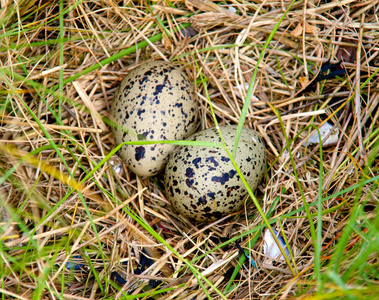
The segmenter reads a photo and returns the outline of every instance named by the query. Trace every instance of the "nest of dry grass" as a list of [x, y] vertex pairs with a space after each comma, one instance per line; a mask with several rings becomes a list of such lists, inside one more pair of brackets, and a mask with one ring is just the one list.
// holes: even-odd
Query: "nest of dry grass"
[[[298, 1], [286, 12], [291, 2], [232, 1], [220, 2], [190, 0], [174, 2], [88, 1], [3, 1], [1, 16], [1, 124], [0, 161], [1, 177], [2, 269], [9, 268], [10, 272], [2, 272], [0, 292], [7, 298], [27, 299], [38, 295], [42, 299], [99, 299], [144, 294], [159, 299], [207, 299], [222, 299], [214, 287], [223, 293], [241, 254], [235, 246], [236, 240], [255, 262], [257, 269], [245, 262], [231, 289], [225, 292], [226, 299], [262, 299], [299, 297], [316, 293], [320, 287], [314, 278], [315, 264], [323, 270], [332, 256], [351, 214], [351, 207], [363, 200], [368, 218], [374, 218], [378, 195], [369, 184], [363, 185], [357, 201], [354, 185], [359, 184], [377, 141], [379, 86], [379, 6], [377, 1]], [[267, 144], [268, 172], [256, 193], [266, 213], [277, 198], [271, 225], [285, 235], [293, 255], [291, 268], [282, 261], [270, 263], [264, 255], [262, 233], [253, 247], [249, 246], [263, 220], [249, 201], [244, 210], [210, 224], [195, 224], [173, 211], [165, 197], [161, 175], [143, 179], [137, 177], [121, 164], [122, 174], [112, 169], [111, 163], [119, 163], [116, 157], [105, 157], [116, 146], [106, 121], [115, 91], [125, 74], [141, 62], [153, 59], [167, 59], [184, 69], [195, 84], [201, 111], [201, 129], [214, 126], [204, 87], [198, 80], [200, 72], [206, 79], [208, 92], [220, 124], [238, 124], [249, 84], [257, 67], [254, 91], [246, 117], [245, 126], [254, 128], [262, 134]], [[320, 125], [326, 120], [340, 131], [338, 141], [320, 151], [319, 145], [304, 146], [304, 139], [312, 130], [309, 125]], [[308, 204], [312, 222], [316, 222], [318, 212], [322, 209], [321, 258], [315, 263], [315, 250], [311, 237], [311, 225], [304, 209], [304, 199]], [[322, 65], [339, 61], [346, 74], [319, 82], [309, 91], [303, 91], [317, 75]], [[176, 255], [130, 215], [138, 215], [182, 257]], [[140, 266], [143, 248], [155, 264], [138, 276], [135, 271]], [[186, 259], [214, 285], [198, 280], [181, 258]], [[360, 238], [349, 240], [349, 248], [361, 242]], [[149, 285], [152, 279], [161, 282], [154, 290]], [[318, 209], [319, 189], [325, 202]], [[377, 258], [369, 255], [367, 262], [377, 264]], [[190, 23], [187, 29], [176, 30], [179, 25]], [[287, 139], [295, 164], [290, 161]], [[265, 43], [272, 32], [272, 40], [265, 49]], [[377, 161], [371, 162], [372, 170], [377, 170]], [[281, 114], [282, 122], [278, 119], [273, 107]], [[125, 282], [115, 280], [115, 271]], [[257, 63], [263, 50], [263, 60]]]

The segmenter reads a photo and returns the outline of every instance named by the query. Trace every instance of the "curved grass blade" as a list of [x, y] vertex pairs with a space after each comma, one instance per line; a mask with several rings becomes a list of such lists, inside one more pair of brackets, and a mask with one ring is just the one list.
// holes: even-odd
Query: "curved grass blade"
[[244, 125], [247, 113], [254, 87], [255, 81], [258, 71], [258, 67], [264, 56], [265, 52], [279, 27], [282, 22], [293, 5], [297, 0], [293, 0], [288, 7], [279, 20], [270, 34], [260, 54], [250, 82], [245, 101], [241, 112], [241, 116], [239, 121], [233, 149], [232, 153], [232, 157], [235, 158], [241, 133]]

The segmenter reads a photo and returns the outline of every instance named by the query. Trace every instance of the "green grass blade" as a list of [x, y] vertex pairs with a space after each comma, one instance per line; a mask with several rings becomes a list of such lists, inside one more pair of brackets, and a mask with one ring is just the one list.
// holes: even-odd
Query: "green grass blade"
[[[63, 67], [64, 61], [64, 41], [63, 43], [64, 35], [64, 21], [63, 4], [63, 0], [60, 0], [59, 3], [59, 66]], [[62, 67], [59, 71], [59, 95], [64, 95], [63, 94], [63, 90], [64, 86], [63, 81], [63, 69]], [[61, 119], [62, 113], [62, 108], [63, 100], [62, 96], [59, 98], [58, 113], [58, 118]]]
[[[68, 78], [63, 81], [63, 85], [67, 85], [66, 84], [75, 80], [78, 78], [91, 72], [117, 60], [123, 57], [132, 53], [136, 52], [137, 49], [140, 49], [145, 47], [149, 45], [149, 41], [144, 40], [135, 45], [133, 45], [126, 49], [121, 51], [116, 54], [109, 57], [103, 60], [98, 63], [93, 65], [74, 75]], [[150, 38], [147, 39], [152, 43], [156, 42], [162, 39], [163, 34], [161, 33], [155, 35]], [[191, 24], [187, 23], [183, 23], [185, 24], [180, 24], [185, 28], [187, 27]]]
[[[231, 291], [231, 284], [232, 286], [234, 280], [239, 272], [242, 266], [246, 259], [246, 257], [242, 255], [239, 259], [238, 263], [236, 266], [228, 283], [224, 290], [224, 294], [225, 294]], [[280, 199], [280, 196], [277, 196], [271, 205], [266, 215], [267, 219], [269, 219], [276, 208], [278, 203]], [[261, 233], [264, 228], [260, 228], [255, 234], [254, 237], [250, 240], [249, 245], [249, 249], [253, 249], [253, 248]], [[249, 251], [245, 249], [245, 253], [249, 256]], [[282, 188], [282, 193], [284, 193], [286, 188]], [[264, 225], [263, 221], [260, 225]]]
[[233, 158], [235, 158], [241, 133], [245, 122], [248, 109], [252, 95], [254, 87], [255, 81], [258, 71], [259, 65], [263, 59], [266, 51], [276, 32], [279, 28], [284, 19], [287, 15], [293, 5], [297, 0], [293, 0], [288, 7], [279, 20], [270, 34], [260, 54], [256, 64], [249, 86], [247, 93], [241, 113], [241, 116], [239, 122], [233, 149], [232, 154]]

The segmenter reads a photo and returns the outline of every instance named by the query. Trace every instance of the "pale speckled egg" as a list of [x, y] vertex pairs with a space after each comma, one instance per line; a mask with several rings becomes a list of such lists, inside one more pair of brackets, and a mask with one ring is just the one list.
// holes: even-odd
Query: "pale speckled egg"
[[[130, 141], [147, 141], [182, 140], [194, 133], [198, 122], [198, 108], [192, 85], [185, 73], [171, 64], [163, 61], [153, 61], [141, 65], [130, 72], [122, 81], [116, 93], [111, 109], [111, 118], [116, 125], [112, 127], [117, 144]], [[160, 172], [164, 167], [170, 154], [176, 146], [167, 144], [154, 144], [150, 145], [123, 145], [119, 152], [120, 156], [133, 172], [141, 176], [151, 176]]]
[[[247, 195], [247, 190], [224, 149], [220, 148], [196, 146], [180, 146], [171, 154], [165, 170], [164, 182], [167, 198], [176, 210], [191, 219], [202, 222], [213, 221], [238, 210], [242, 207]], [[256, 189], [265, 172], [265, 164], [266, 160], [265, 145], [262, 136], [255, 130], [244, 128], [239, 141], [235, 161], [252, 190]], [[222, 143], [216, 128], [210, 128], [192, 135], [188, 140]], [[221, 133], [230, 152], [232, 152], [237, 126], [232, 125], [220, 126]]]

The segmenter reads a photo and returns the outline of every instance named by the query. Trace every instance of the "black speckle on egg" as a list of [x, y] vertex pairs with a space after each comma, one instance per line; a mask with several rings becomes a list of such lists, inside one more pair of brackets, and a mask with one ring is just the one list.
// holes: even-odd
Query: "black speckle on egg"
[[205, 161], [208, 165], [209, 168], [209, 165], [213, 165], [214, 168], [217, 168], [219, 165], [217, 161], [218, 160], [214, 158], [216, 157], [211, 156], [209, 158], [208, 156], [205, 160]]
[[214, 199], [215, 197], [215, 193], [213, 192], [208, 192], [207, 195], [209, 198]]
[[223, 173], [222, 176], [215, 176], [211, 178], [212, 181], [221, 183], [222, 185], [226, 183], [229, 179], [233, 178], [234, 175], [238, 173], [236, 172], [238, 171], [232, 170], [227, 173]]
[[145, 157], [145, 148], [142, 146], [140, 146], [136, 148], [135, 151], [135, 157], [136, 161], [139, 161]]
[[172, 197], [173, 195], [174, 197], [174, 191], [172, 186], [169, 187], [169, 191]]
[[205, 195], [198, 198], [197, 206], [202, 205], [208, 204], [207, 203], [207, 198]]
[[146, 110], [144, 109], [138, 108], [138, 110], [137, 115], [140, 116], [142, 116], [140, 115], [146, 112]]
[[229, 157], [222, 156], [221, 159], [222, 162], [229, 162], [230, 161]]
[[194, 173], [195, 174], [192, 168], [188, 168], [187, 167], [185, 176], [188, 178], [194, 177]]

